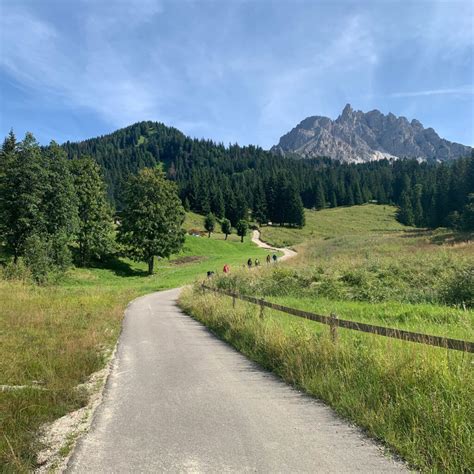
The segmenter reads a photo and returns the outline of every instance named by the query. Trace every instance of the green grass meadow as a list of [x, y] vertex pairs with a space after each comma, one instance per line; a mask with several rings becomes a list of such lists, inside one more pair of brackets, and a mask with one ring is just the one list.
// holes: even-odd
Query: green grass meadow
[[[183, 251], [169, 260], [156, 261], [155, 275], [148, 277], [146, 264], [123, 259], [117, 259], [97, 268], [73, 268], [54, 284], [42, 287], [23, 282], [0, 280], [0, 385], [33, 387], [10, 391], [0, 391], [0, 472], [26, 472], [35, 468], [36, 454], [40, 447], [37, 441], [37, 431], [40, 426], [86, 404], [88, 396], [75, 387], [87, 380], [90, 375], [103, 367], [117, 340], [125, 307], [134, 298], [150, 292], [182, 286], [206, 277], [207, 270], [221, 272], [225, 263], [229, 264], [232, 271], [246, 263], [248, 258], [264, 260], [266, 252], [253, 245], [247, 237], [243, 243], [234, 235], [225, 240], [223, 234], [215, 233], [210, 238], [187, 236]], [[188, 213], [184, 228], [202, 228], [203, 217]]]
[[[37, 435], [40, 426], [86, 404], [88, 395], [77, 387], [104, 366], [119, 336], [124, 309], [131, 300], [146, 293], [187, 285], [205, 279], [207, 270], [216, 271], [215, 286], [236, 290], [290, 306], [349, 319], [439, 335], [473, 340], [474, 319], [472, 295], [474, 268], [474, 247], [471, 238], [441, 229], [434, 231], [402, 227], [395, 219], [394, 207], [368, 205], [306, 212], [306, 228], [262, 227], [262, 239], [278, 246], [293, 246], [299, 254], [289, 261], [251, 271], [243, 269], [248, 258], [264, 260], [267, 252], [251, 243], [248, 236], [243, 244], [234, 233], [226, 241], [221, 233], [198, 237], [187, 235], [183, 251], [169, 260], [157, 260], [153, 277], [146, 274], [147, 265], [120, 258], [94, 268], [73, 268], [55, 283], [42, 287], [25, 282], [0, 279], [0, 385], [32, 387], [0, 392], [0, 463], [2, 472], [27, 472], [36, 468], [36, 454], [40, 448]], [[385, 443], [420, 470], [436, 472], [467, 472], [474, 467], [472, 456], [472, 427], [473, 359], [470, 355], [340, 329], [337, 344], [328, 337], [328, 327], [267, 310], [263, 320], [258, 317], [258, 308], [239, 302], [234, 310], [229, 298], [203, 293], [197, 285], [184, 291], [180, 304], [188, 312], [241, 351], [289, 382], [328, 402], [338, 413], [365, 428], [369, 434]], [[184, 229], [203, 229], [203, 217], [188, 212]], [[224, 277], [221, 270], [226, 262], [231, 268], [231, 275]]]
[[[327, 326], [266, 309], [261, 320], [258, 307], [239, 301], [234, 310], [230, 298], [206, 292], [196, 287], [183, 293], [180, 304], [190, 314], [245, 354], [294, 385], [325, 401], [344, 417], [356, 423], [405, 459], [411, 467], [428, 472], [470, 472], [474, 470], [473, 446], [474, 380], [473, 375], [474, 357], [470, 354], [341, 329], [336, 342], [331, 340]], [[239, 272], [212, 281], [216, 287], [264, 298], [268, 301], [325, 315], [336, 313], [340, 318], [466, 340], [474, 341], [474, 244], [471, 236], [458, 234], [442, 229], [434, 231], [404, 227], [395, 221], [395, 208], [388, 206], [366, 205], [306, 212], [307, 225], [303, 230], [267, 226], [262, 229], [262, 239], [277, 246], [288, 245], [298, 249], [298, 255], [290, 261], [254, 272]]]

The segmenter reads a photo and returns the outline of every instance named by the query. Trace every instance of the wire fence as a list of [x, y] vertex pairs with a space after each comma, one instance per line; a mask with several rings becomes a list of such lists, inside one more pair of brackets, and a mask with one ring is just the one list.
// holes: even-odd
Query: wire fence
[[385, 327], [348, 320], [338, 318], [336, 314], [326, 315], [322, 315], [276, 304], [261, 299], [207, 286], [208, 285], [202, 284], [203, 289], [231, 297], [233, 298], [233, 306], [235, 307], [236, 300], [242, 300], [260, 306], [260, 317], [264, 316], [264, 308], [268, 308], [313, 321], [328, 325], [330, 328], [331, 337], [336, 341], [338, 333], [338, 328], [348, 329], [417, 343], [472, 353], [474, 352], [474, 342], [467, 341], [419, 333], [393, 328]]

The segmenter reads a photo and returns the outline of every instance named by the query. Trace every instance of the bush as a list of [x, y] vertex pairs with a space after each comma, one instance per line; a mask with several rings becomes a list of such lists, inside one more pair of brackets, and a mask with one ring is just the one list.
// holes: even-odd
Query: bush
[[27, 281], [31, 279], [31, 271], [24, 262], [23, 258], [19, 258], [16, 264], [12, 261], [10, 262], [3, 268], [2, 275], [4, 279], [9, 280]]
[[474, 267], [469, 267], [455, 271], [451, 278], [447, 283], [444, 290], [444, 301], [448, 304], [463, 306], [470, 308], [474, 307]]
[[51, 257], [52, 251], [52, 244], [46, 239], [33, 234], [26, 241], [24, 251], [24, 256], [25, 262], [31, 272], [32, 279], [39, 284], [45, 284], [48, 280], [48, 275], [53, 267], [53, 261]]

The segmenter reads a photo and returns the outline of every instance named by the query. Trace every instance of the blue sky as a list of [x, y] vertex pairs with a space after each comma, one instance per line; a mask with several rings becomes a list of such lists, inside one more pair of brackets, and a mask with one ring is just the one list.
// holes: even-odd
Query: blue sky
[[28, 130], [33, 132], [40, 142], [78, 140], [103, 134], [141, 120], [153, 120], [177, 127], [190, 136], [210, 138], [223, 143], [257, 144], [267, 148], [278, 142], [279, 137], [309, 115], [325, 115], [336, 119], [346, 102], [363, 111], [375, 109], [419, 119], [425, 127], [432, 126], [443, 138], [474, 146], [474, 4], [469, 1], [374, 1], [222, 0], [218, 1], [162, 0], [0, 0], [0, 133], [4, 136], [12, 126], [19, 137]]

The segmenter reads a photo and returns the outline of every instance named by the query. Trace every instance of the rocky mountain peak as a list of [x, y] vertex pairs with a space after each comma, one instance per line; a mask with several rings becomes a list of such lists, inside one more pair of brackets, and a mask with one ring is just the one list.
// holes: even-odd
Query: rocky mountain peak
[[425, 129], [421, 123], [415, 119], [409, 121], [405, 116], [398, 117], [391, 113], [385, 115], [376, 109], [365, 113], [361, 111], [356, 111], [347, 103], [342, 112], [336, 120], [321, 116], [313, 116], [305, 119], [291, 131], [280, 138], [279, 144], [272, 148], [273, 152], [298, 154], [303, 157], [327, 156], [345, 162], [363, 162], [386, 158], [413, 158], [425, 160], [436, 160], [443, 161], [457, 158], [471, 154], [473, 148], [442, 139], [432, 128]]

